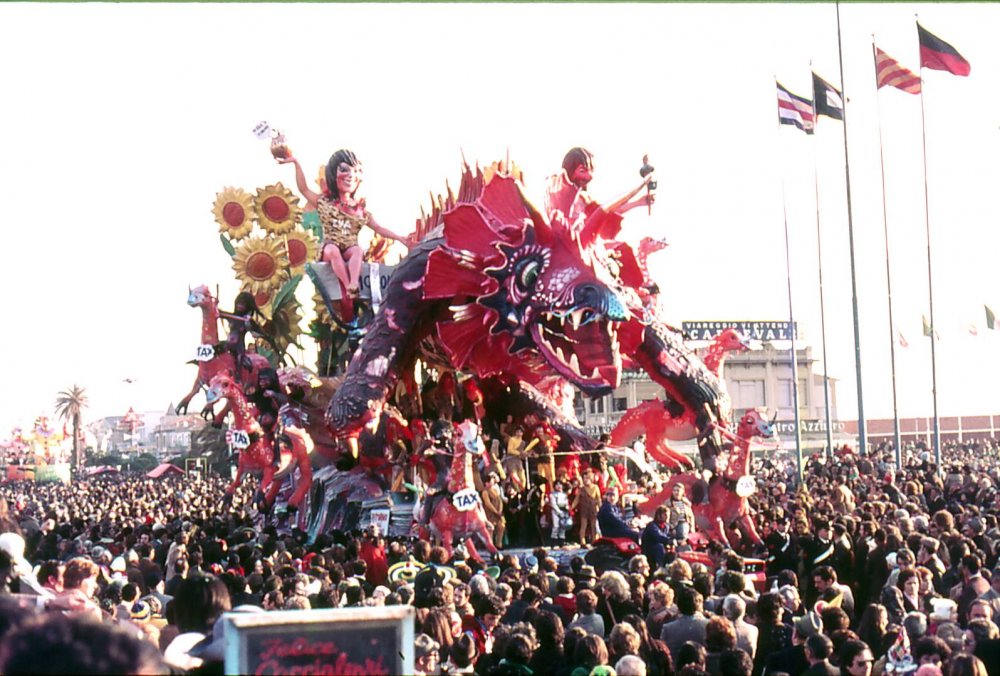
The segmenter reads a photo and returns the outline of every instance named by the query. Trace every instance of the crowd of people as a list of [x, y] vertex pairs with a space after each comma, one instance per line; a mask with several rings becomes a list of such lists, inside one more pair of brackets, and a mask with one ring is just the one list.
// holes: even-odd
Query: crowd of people
[[[444, 548], [410, 537], [388, 538], [374, 530], [323, 534], [310, 543], [304, 532], [254, 528], [251, 481], [226, 500], [222, 477], [150, 480], [144, 477], [80, 480], [69, 485], [11, 482], [0, 486], [0, 673], [222, 673], [222, 651], [212, 632], [225, 612], [408, 605], [415, 607], [415, 668], [419, 674], [472, 673], [484, 675], [699, 674], [753, 675], [852, 674], [980, 675], [1000, 672], [1000, 525], [1000, 448], [995, 440], [947, 444], [940, 474], [923, 448], [908, 449], [902, 471], [896, 470], [891, 449], [813, 457], [806, 463], [801, 484], [790, 464], [769, 457], [754, 461], [758, 490], [751, 500], [765, 547], [740, 550], [766, 560], [767, 582], [761, 590], [750, 583], [741, 553], [713, 548], [711, 567], [677, 556], [683, 546], [671, 507], [642, 529], [622, 500], [643, 492], [602, 454], [585, 463], [578, 480], [550, 493], [549, 523], [519, 524], [505, 502], [506, 533], [493, 532], [501, 544], [529, 541], [536, 547], [478, 563], [460, 546], [450, 556]], [[622, 570], [596, 571], [579, 552], [556, 547], [619, 527], [641, 542], [643, 552], [626, 561]], [[389, 577], [390, 566], [409, 560], [416, 575]], [[484, 467], [481, 477], [487, 490], [499, 488], [493, 470]], [[517, 467], [510, 463], [502, 483], [517, 482]], [[530, 465], [521, 491], [545, 484], [532, 482]]]

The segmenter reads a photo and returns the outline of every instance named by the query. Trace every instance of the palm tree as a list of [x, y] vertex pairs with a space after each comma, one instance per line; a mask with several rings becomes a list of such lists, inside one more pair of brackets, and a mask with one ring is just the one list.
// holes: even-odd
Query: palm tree
[[72, 462], [75, 470], [82, 464], [80, 441], [81, 430], [80, 425], [82, 412], [89, 404], [85, 389], [74, 384], [68, 391], [63, 391], [58, 393], [55, 406], [56, 414], [64, 421], [71, 420], [73, 428], [73, 451]]

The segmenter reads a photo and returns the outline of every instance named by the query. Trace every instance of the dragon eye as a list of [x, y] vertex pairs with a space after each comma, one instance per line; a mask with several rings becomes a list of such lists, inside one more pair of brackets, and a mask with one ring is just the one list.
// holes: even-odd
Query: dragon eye
[[538, 278], [542, 268], [542, 263], [536, 259], [525, 259], [518, 264], [516, 271], [516, 278], [518, 286], [523, 290], [530, 290], [535, 284]]

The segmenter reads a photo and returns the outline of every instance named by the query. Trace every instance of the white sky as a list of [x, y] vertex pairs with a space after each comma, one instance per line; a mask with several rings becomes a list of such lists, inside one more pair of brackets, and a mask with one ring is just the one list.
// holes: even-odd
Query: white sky
[[[841, 123], [823, 117], [814, 139], [776, 123], [775, 77], [797, 94], [810, 95], [809, 64], [834, 85], [840, 82], [834, 5], [241, 5], [0, 4], [0, 122], [6, 133], [0, 168], [7, 318], [0, 333], [0, 436], [50, 410], [57, 392], [75, 383], [87, 388], [93, 417], [162, 409], [188, 391], [196, 370], [186, 363], [198, 341], [200, 314], [185, 305], [188, 284], [220, 284], [225, 307], [238, 289], [210, 211], [217, 191], [230, 185], [250, 190], [278, 181], [294, 185], [292, 169], [276, 165], [250, 130], [262, 118], [283, 129], [310, 174], [337, 148], [350, 147], [366, 162], [365, 196], [382, 225], [407, 233], [427, 195], [458, 179], [460, 155], [487, 163], [511, 151], [535, 196], [568, 147], [585, 144], [598, 156], [594, 195], [609, 199], [633, 185], [644, 152], [658, 168], [659, 198], [651, 217], [636, 209], [625, 222], [629, 234], [666, 236], [672, 247], [654, 259], [670, 320], [788, 318], [782, 222], [782, 180], [792, 232], [794, 301], [801, 333], [820, 355], [813, 166], [819, 166], [830, 373], [840, 379], [840, 418], [855, 416], [854, 364]], [[865, 402], [867, 417], [891, 416], [885, 265], [871, 40], [913, 70], [918, 64], [914, 11], [925, 27], [955, 46], [973, 65], [968, 79], [926, 70], [925, 94], [938, 349], [939, 402], [942, 414], [1000, 412], [997, 359], [1000, 334], [983, 335], [983, 302], [1000, 310], [1000, 285], [994, 272], [1000, 236], [993, 190], [1000, 171], [1000, 46], [995, 37], [1000, 7], [986, 4], [846, 5], [841, 8], [861, 320]], [[919, 97], [885, 89], [878, 96], [883, 120], [896, 321], [912, 346], [898, 353], [900, 413], [926, 415], [931, 410], [929, 343], [920, 337], [920, 316], [927, 313], [926, 244], [924, 232]], [[962, 333], [969, 322], [979, 323], [979, 339]]]

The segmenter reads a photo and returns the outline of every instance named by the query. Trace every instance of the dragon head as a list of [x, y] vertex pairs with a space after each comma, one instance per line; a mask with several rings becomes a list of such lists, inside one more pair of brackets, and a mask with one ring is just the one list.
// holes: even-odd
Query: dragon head
[[208, 404], [213, 404], [223, 398], [228, 398], [236, 393], [241, 391], [239, 386], [233, 378], [228, 372], [215, 375], [211, 380], [205, 396]]
[[459, 434], [459, 442], [464, 450], [475, 455], [482, 455], [485, 451], [485, 445], [479, 433], [479, 429], [476, 423], [467, 420], [457, 425], [457, 430]]
[[720, 332], [713, 341], [726, 351], [744, 352], [753, 348], [751, 341], [734, 328], [728, 328]]
[[771, 439], [776, 438], [776, 432], [773, 420], [769, 420], [766, 416], [764, 412], [758, 409], [748, 409], [740, 420], [737, 429], [737, 436], [744, 439], [760, 438], [761, 439]]
[[621, 364], [618, 345], [618, 325], [630, 317], [624, 302], [614, 288], [613, 278], [602, 262], [565, 229], [552, 227], [524, 196], [514, 178], [497, 173], [483, 187], [478, 201], [459, 205], [444, 215], [444, 245], [430, 254], [424, 284], [424, 298], [452, 298], [451, 319], [438, 325], [438, 337], [456, 365], [472, 368], [481, 378], [510, 370], [512, 361], [526, 364], [541, 377], [554, 372], [589, 394], [604, 394], [620, 384]]
[[202, 307], [215, 300], [208, 287], [204, 285], [202, 285], [193, 289], [189, 288], [187, 304], [192, 307]]

